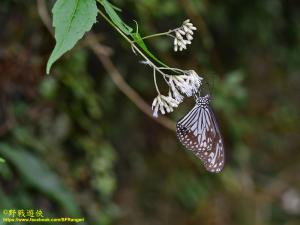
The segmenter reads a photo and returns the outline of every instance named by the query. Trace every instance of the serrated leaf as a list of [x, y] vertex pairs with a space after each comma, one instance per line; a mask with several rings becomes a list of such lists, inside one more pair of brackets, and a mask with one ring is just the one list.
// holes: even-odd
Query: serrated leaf
[[85, 33], [91, 29], [93, 24], [96, 22], [97, 12], [97, 6], [95, 0], [57, 0], [54, 6], [52, 11], [53, 15], [53, 25], [55, 28], [55, 36], [56, 44], [54, 49], [48, 61], [47, 66], [47, 74], [49, 74], [51, 67], [55, 61], [59, 59], [61, 56], [72, 48], [73, 48], [77, 41], [81, 39]]
[[102, 0], [103, 7], [104, 7], [106, 12], [114, 24], [123, 32], [127, 35], [131, 35], [130, 34], [133, 30], [132, 28], [122, 21], [122, 20], [118, 15], [110, 3], [106, 0]]

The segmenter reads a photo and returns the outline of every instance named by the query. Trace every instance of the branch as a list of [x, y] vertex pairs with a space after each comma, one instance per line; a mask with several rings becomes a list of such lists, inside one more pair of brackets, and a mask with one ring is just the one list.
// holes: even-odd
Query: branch
[[51, 19], [48, 12], [47, 6], [45, 0], [37, 0], [37, 7], [38, 13], [44, 25], [51, 34], [53, 37], [54, 35], [54, 34], [51, 23]]

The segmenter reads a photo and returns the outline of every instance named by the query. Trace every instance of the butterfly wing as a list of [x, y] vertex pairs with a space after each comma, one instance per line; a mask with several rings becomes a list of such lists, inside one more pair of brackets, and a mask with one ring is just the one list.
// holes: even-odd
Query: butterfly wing
[[180, 141], [186, 148], [190, 150], [199, 158], [203, 161], [206, 169], [211, 172], [219, 172], [223, 169], [224, 165], [225, 157], [224, 152], [223, 141], [217, 124], [214, 116], [213, 112], [210, 107], [203, 107], [196, 105], [189, 113], [177, 122], [176, 130], [177, 128], [177, 135]]
[[213, 112], [211, 108], [210, 107], [208, 108], [209, 112], [209, 119], [210, 123], [207, 136], [211, 138], [212, 140], [212, 146], [210, 149], [208, 148], [203, 151], [199, 153], [206, 169], [211, 172], [218, 172], [222, 171], [225, 161], [225, 154], [223, 140], [220, 132]]
[[198, 139], [191, 128], [194, 124], [196, 124], [199, 118], [199, 112], [200, 108], [196, 106], [187, 114], [187, 115], [177, 122], [176, 129], [177, 131], [177, 135], [180, 141], [187, 149], [193, 151], [196, 155], [196, 151], [197, 153], [200, 147]]

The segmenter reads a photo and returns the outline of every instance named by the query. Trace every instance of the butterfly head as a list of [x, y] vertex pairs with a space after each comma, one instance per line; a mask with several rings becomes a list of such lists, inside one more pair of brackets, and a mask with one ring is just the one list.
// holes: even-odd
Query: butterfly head
[[210, 95], [206, 95], [202, 97], [200, 96], [196, 96], [196, 103], [197, 105], [202, 107], [205, 108], [209, 106], [210, 100]]

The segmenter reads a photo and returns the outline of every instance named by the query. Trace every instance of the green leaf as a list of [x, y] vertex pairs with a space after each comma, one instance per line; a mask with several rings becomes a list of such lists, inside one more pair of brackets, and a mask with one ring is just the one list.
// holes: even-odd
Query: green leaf
[[79, 214], [79, 209], [76, 204], [71, 195], [66, 189], [61, 182], [58, 176], [52, 171], [36, 156], [29, 152], [22, 149], [16, 149], [6, 144], [0, 144], [0, 154], [4, 156], [9, 162], [13, 164], [21, 176], [32, 186], [51, 197], [61, 204], [63, 207], [70, 215], [75, 216]]
[[138, 23], [136, 26], [136, 32], [130, 34], [131, 36], [140, 48], [149, 56], [158, 63], [165, 67], [169, 67], [168, 66], [155, 57], [149, 50], [142, 38], [138, 31]]
[[[115, 10], [121, 12], [122, 12], [122, 9], [116, 6], [111, 3], [110, 2], [111, 7]], [[99, 2], [103, 7], [103, 0], [97, 0], [97, 2]]]
[[5, 159], [4, 159], [0, 157], [0, 163], [5, 163]]
[[74, 47], [78, 40], [82, 38], [85, 33], [91, 29], [93, 24], [96, 22], [97, 12], [97, 6], [95, 0], [57, 0], [54, 6], [52, 11], [53, 15], [53, 25], [55, 28], [55, 36], [56, 44], [54, 49], [48, 61], [47, 66], [47, 74], [49, 74], [51, 67], [55, 61], [59, 59], [62, 55]]
[[133, 30], [132, 28], [122, 21], [122, 20], [118, 15], [110, 3], [106, 0], [102, 0], [103, 6], [104, 7], [106, 12], [109, 16], [113, 23], [123, 32], [127, 35], [130, 35]]

